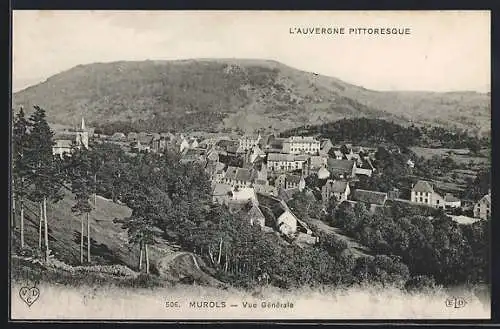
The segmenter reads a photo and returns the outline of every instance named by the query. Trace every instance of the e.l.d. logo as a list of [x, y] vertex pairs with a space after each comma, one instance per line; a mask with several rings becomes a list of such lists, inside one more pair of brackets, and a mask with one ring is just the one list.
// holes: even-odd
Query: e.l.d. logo
[[447, 307], [460, 308], [464, 308], [462, 307], [466, 306], [467, 302], [463, 297], [451, 297], [447, 299], [445, 303]]

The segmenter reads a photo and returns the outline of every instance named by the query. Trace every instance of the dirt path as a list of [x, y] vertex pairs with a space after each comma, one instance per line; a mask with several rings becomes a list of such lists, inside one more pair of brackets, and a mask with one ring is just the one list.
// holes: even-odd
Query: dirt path
[[179, 281], [185, 280], [217, 287], [225, 287], [226, 285], [203, 271], [195, 255], [189, 252], [175, 252], [162, 258], [158, 261], [157, 267], [161, 276], [170, 280]]
[[330, 226], [322, 221], [314, 218], [309, 218], [311, 219], [306, 220], [312, 225], [316, 227], [321, 231], [327, 234], [332, 235], [343, 241], [347, 243], [347, 250], [352, 253], [353, 257], [366, 257], [366, 256], [370, 257], [371, 252], [368, 247], [362, 245], [352, 238], [347, 236], [342, 233], [341, 229], [334, 227]]

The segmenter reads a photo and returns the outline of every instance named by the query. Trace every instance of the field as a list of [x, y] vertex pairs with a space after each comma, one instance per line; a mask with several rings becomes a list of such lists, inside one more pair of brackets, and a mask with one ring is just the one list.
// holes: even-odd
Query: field
[[[464, 164], [466, 165], [470, 163], [471, 161], [479, 165], [486, 165], [490, 162], [487, 156], [483, 156], [479, 157], [475, 156], [471, 156], [467, 149], [459, 149], [437, 148], [411, 147], [410, 149], [418, 156], [426, 159], [430, 159], [434, 156], [444, 157], [445, 156], [450, 155], [455, 162], [460, 165]], [[487, 150], [482, 150], [480, 154], [488, 154]]]
[[[232, 289], [225, 290], [193, 285], [181, 285], [165, 287], [143, 288], [118, 288], [113, 285], [68, 287], [58, 285], [40, 284], [40, 299], [29, 308], [20, 299], [17, 294], [22, 284], [14, 283], [11, 292], [13, 297], [11, 314], [14, 319], [169, 319], [183, 320], [206, 319], [308, 319], [312, 320], [325, 319], [427, 319], [490, 318], [489, 298], [482, 298], [483, 302], [470, 290], [462, 290], [446, 291], [441, 289], [427, 293], [409, 294], [393, 288], [369, 287], [356, 287], [345, 290], [328, 287], [306, 288], [286, 292], [269, 286], [249, 292]], [[468, 303], [462, 308], [446, 307], [445, 301], [452, 296], [460, 296]], [[262, 302], [267, 303], [293, 304], [293, 308], [262, 308]], [[212, 303], [213, 308], [190, 307], [190, 302], [203, 302]], [[243, 302], [258, 304], [256, 308], [243, 308]], [[166, 302], [174, 303], [178, 303], [178, 307], [166, 307]], [[234, 308], [229, 305], [239, 305]]]

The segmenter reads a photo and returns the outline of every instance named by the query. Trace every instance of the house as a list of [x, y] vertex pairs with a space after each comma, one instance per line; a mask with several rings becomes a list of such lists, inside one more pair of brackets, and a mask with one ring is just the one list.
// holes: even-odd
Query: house
[[54, 136], [54, 144], [52, 148], [52, 151], [53, 155], [58, 155], [62, 157], [65, 154], [70, 154], [72, 149], [72, 146], [74, 142], [73, 136], [71, 135], [57, 134], [55, 135]]
[[268, 178], [267, 167], [265, 166], [261, 166], [260, 170], [257, 170], [257, 174], [256, 183], [259, 182], [259, 183], [264, 185], [268, 185]]
[[313, 137], [292, 136], [287, 139], [283, 142], [283, 152], [289, 154], [301, 154], [305, 153], [310, 154], [318, 154], [320, 150], [320, 142]]
[[257, 201], [255, 190], [253, 188], [249, 187], [243, 187], [241, 188], [234, 188], [232, 191], [232, 201], [239, 202]]
[[278, 153], [269, 153], [267, 157], [267, 167], [269, 171], [274, 172], [287, 172], [297, 170], [302, 170], [304, 164], [307, 160], [307, 155], [284, 154]]
[[265, 217], [260, 209], [257, 201], [250, 201], [242, 208], [241, 212], [242, 214], [242, 218], [247, 221], [252, 225], [259, 225], [260, 227], [264, 227], [265, 225]]
[[313, 156], [309, 156], [309, 157], [306, 164], [305, 163], [305, 168], [307, 175], [309, 175], [314, 172], [316, 172], [321, 168], [327, 165], [328, 156], [316, 155], [311, 155]]
[[283, 151], [285, 139], [283, 138], [279, 138], [272, 136], [270, 136], [266, 150], [267, 153], [279, 153]]
[[222, 204], [228, 205], [230, 201], [232, 198], [232, 188], [229, 184], [218, 183], [214, 185], [212, 192], [212, 197], [213, 201], [217, 203]]
[[274, 185], [275, 185], [277, 189], [281, 189], [280, 188], [284, 189], [297, 188], [301, 185], [305, 188], [305, 182], [302, 176], [291, 174], [282, 174], [276, 178]]
[[390, 199], [392, 200], [400, 198], [400, 192], [398, 188], [393, 188], [392, 190], [388, 191], [387, 196], [388, 194], [388, 199]]
[[188, 149], [190, 146], [190, 144], [188, 140], [184, 138], [181, 141], [180, 145], [179, 146], [179, 152], [184, 152], [184, 150]]
[[265, 185], [262, 181], [256, 181], [253, 187], [256, 193], [266, 194], [274, 196], [276, 196], [278, 195], [278, 191], [276, 187], [268, 184], [265, 181]]
[[250, 160], [249, 158], [250, 163], [255, 163], [258, 159], [267, 157], [266, 156], [266, 154], [263, 150], [262, 152], [261, 148], [257, 145], [252, 148], [250, 155]]
[[250, 187], [257, 177], [257, 171], [253, 169], [241, 168], [230, 166], [227, 169], [225, 174], [221, 181], [224, 183], [236, 188]]
[[205, 165], [205, 170], [210, 177], [211, 181], [214, 182], [220, 182], [224, 175], [224, 170], [225, 166], [223, 163], [215, 161], [208, 161], [206, 167]]
[[444, 198], [445, 209], [456, 208], [460, 208], [461, 206], [461, 200], [457, 198], [453, 195], [449, 193], [447, 193]]
[[327, 164], [328, 170], [333, 177], [337, 177], [339, 178], [346, 179], [350, 177], [354, 177], [356, 172], [356, 162], [352, 160], [339, 160], [331, 158], [327, 160]]
[[181, 158], [181, 163], [185, 163], [202, 161], [206, 159], [205, 158], [204, 154], [206, 152], [202, 149], [194, 148], [188, 148], [190, 149], [185, 149]]
[[165, 138], [163, 137], [158, 138], [160, 139], [156, 139], [153, 135], [153, 140], [151, 144], [151, 150], [154, 152], [160, 152], [164, 151], [167, 145], [167, 142]]
[[64, 153], [65, 154], [70, 154], [73, 142], [77, 148], [81, 147], [88, 148], [89, 136], [89, 130], [86, 129], [84, 118], [82, 118], [80, 127], [72, 131], [64, 131], [63, 133], [55, 134], [53, 138], [54, 142], [52, 149], [53, 155], [58, 155], [62, 157]]
[[415, 164], [411, 159], [408, 159], [407, 163], [406, 163], [409, 168], [414, 168]]
[[475, 205], [474, 208], [474, 216], [477, 218], [486, 219], [490, 219], [491, 217], [491, 191], [489, 191], [489, 193], [481, 198]]
[[127, 138], [128, 142], [133, 142], [137, 140], [138, 136], [139, 135], [135, 132], [130, 132], [129, 134], [128, 132]]
[[154, 139], [154, 136], [149, 134], [144, 133], [140, 133], [138, 136], [137, 141], [138, 142], [145, 147], [147, 147], [145, 146], [149, 147], [151, 150]]
[[320, 143], [320, 152], [319, 150], [320, 155], [327, 156], [328, 156], [330, 150], [334, 147], [330, 139], [322, 139]]
[[126, 141], [127, 138], [126, 135], [120, 132], [115, 132], [111, 137], [110, 139], [114, 141]]
[[325, 166], [324, 166], [319, 169], [317, 174], [318, 178], [318, 179], [322, 180], [327, 179], [330, 177], [330, 173], [326, 168]]
[[260, 133], [257, 135], [246, 135], [242, 136], [239, 140], [239, 146], [246, 150], [248, 149], [252, 149], [254, 147], [258, 145], [262, 137], [261, 137]]
[[372, 169], [357, 167], [356, 166], [355, 173], [357, 175], [364, 175], [370, 177], [371, 177], [372, 173]]
[[150, 145], [141, 143], [140, 139], [139, 137], [136, 141], [131, 143], [131, 147], [136, 151], [140, 151], [138, 152], [144, 151], [148, 152], [151, 150]]
[[348, 182], [344, 180], [333, 180], [329, 179], [322, 188], [321, 192], [323, 201], [326, 202], [334, 195], [336, 199], [339, 203], [346, 201], [350, 193], [350, 188]]
[[443, 197], [438, 193], [434, 189], [433, 184], [428, 181], [420, 180], [411, 188], [411, 196], [410, 200], [413, 202], [430, 206], [440, 208], [445, 208], [445, 201]]
[[334, 157], [336, 160], [340, 160], [344, 159], [344, 154], [339, 150], [334, 150], [333, 153], [334, 153]]
[[258, 193], [257, 198], [259, 206], [265, 218], [266, 226], [270, 226], [273, 227], [281, 233], [289, 236], [298, 232], [302, 232], [308, 234], [312, 234], [310, 228], [291, 211], [285, 201], [279, 199], [271, 196]]
[[384, 206], [388, 198], [388, 194], [383, 192], [374, 191], [357, 189], [353, 191], [352, 200], [364, 203], [370, 206], [371, 209], [374, 209], [376, 207]]

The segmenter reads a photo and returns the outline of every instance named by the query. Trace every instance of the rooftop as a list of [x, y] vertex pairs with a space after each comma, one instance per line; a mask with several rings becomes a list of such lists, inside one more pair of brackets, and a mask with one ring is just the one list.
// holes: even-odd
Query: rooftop
[[412, 190], [416, 192], [427, 192], [432, 193], [434, 190], [431, 182], [426, 181], [422, 180], [420, 180], [413, 186]]
[[445, 202], [458, 202], [461, 200], [459, 199], [450, 193], [447, 193], [444, 198]]
[[375, 191], [356, 189], [353, 194], [353, 199], [356, 201], [373, 204], [382, 205], [384, 204], [387, 199], [387, 193]]
[[352, 171], [353, 168], [355, 164], [355, 161], [351, 160], [340, 160], [329, 158], [327, 161], [327, 165], [331, 172], [332, 171], [338, 171], [342, 170], [348, 172]]
[[342, 193], [346, 191], [348, 184], [348, 182], [347, 181], [339, 180], [328, 180], [325, 185], [325, 186], [328, 185], [330, 186], [332, 192], [337, 193]]
[[320, 143], [314, 137], [308, 136], [302, 137], [304, 136], [294, 136], [290, 137], [286, 140], [287, 142], [302, 143]]
[[267, 160], [270, 161], [283, 161], [287, 162], [302, 161], [307, 161], [307, 155], [297, 155], [291, 154], [273, 153], [269, 153], [268, 156]]

